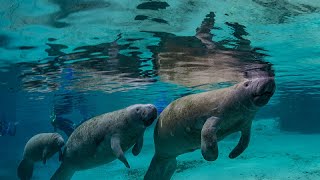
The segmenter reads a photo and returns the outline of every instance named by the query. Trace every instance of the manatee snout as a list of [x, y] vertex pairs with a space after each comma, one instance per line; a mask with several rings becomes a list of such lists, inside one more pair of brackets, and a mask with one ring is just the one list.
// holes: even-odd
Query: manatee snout
[[144, 125], [147, 127], [151, 125], [157, 117], [157, 110], [155, 106], [151, 104], [147, 104], [145, 107], [145, 118], [143, 120]]
[[256, 106], [260, 107], [266, 105], [269, 101], [270, 99], [273, 95], [275, 91], [276, 85], [275, 86], [275, 81], [273, 77], [268, 77], [266, 78], [258, 78], [253, 81], [254, 85], [253, 87], [256, 87], [253, 94], [253, 101]]

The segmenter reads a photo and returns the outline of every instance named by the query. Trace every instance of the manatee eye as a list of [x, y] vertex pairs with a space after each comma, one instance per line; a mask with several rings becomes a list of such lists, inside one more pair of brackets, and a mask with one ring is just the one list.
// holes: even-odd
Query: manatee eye
[[139, 113], [140, 112], [140, 108], [136, 108], [136, 112]]
[[243, 85], [246, 87], [248, 87], [249, 86], [249, 82], [247, 82]]

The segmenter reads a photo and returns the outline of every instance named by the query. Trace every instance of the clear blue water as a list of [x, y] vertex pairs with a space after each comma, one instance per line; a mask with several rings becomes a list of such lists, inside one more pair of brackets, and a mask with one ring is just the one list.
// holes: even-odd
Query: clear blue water
[[[123, 0], [118, 1], [96, 0], [0, 0], [0, 121], [7, 127], [16, 125], [16, 131], [14, 135], [8, 132], [0, 136], [0, 179], [17, 179], [16, 172], [18, 164], [22, 157], [24, 145], [33, 135], [44, 132], [53, 132], [50, 116], [54, 113], [77, 124], [93, 116], [123, 108], [136, 103], [151, 103], [156, 105], [159, 111], [175, 99], [187, 95], [225, 87], [257, 75], [266, 73], [275, 75], [277, 90], [269, 103], [259, 111], [254, 122], [252, 139], [248, 148], [239, 158], [232, 160], [227, 158], [228, 153], [238, 141], [238, 134], [219, 142], [220, 154], [216, 162], [206, 162], [202, 157], [200, 151], [186, 154], [178, 158], [178, 168], [172, 179], [315, 179], [320, 179], [320, 121], [319, 117], [320, 97], [320, 2], [316, 0], [274, 0], [176, 1], [172, 0], [160, 3], [149, 3], [155, 1]], [[120, 161], [115, 161], [106, 165], [76, 173], [72, 179], [142, 179], [147, 169], [154, 151], [152, 136], [154, 126], [150, 126], [145, 135], [145, 143], [141, 154], [137, 157], [127, 154], [132, 169], [126, 169]], [[216, 54], [203, 59], [207, 47], [195, 35], [202, 22], [207, 22]], [[33, 179], [49, 179], [59, 165], [56, 155], [45, 165], [38, 163], [35, 168]], [[59, 131], [67, 140], [63, 131]], [[211, 14], [211, 19], [205, 17]]]

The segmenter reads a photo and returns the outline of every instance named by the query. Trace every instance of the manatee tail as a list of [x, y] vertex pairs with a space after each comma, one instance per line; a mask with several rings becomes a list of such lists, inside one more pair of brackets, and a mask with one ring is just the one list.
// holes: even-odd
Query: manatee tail
[[176, 169], [177, 164], [176, 157], [174, 157], [166, 158], [155, 155], [153, 158], [146, 174], [144, 177], [144, 180], [170, 180]]
[[76, 171], [72, 168], [71, 168], [67, 165], [68, 164], [62, 163], [51, 178], [50, 180], [70, 180], [74, 174], [75, 172]]
[[30, 180], [32, 176], [33, 172], [34, 164], [32, 161], [25, 159], [23, 159], [20, 163], [17, 170], [17, 174], [19, 178], [19, 179], [24, 180]]

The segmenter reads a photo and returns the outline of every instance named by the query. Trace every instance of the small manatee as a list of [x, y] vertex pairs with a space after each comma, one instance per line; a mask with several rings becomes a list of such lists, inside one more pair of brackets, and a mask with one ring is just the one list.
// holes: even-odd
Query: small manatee
[[62, 155], [62, 151], [61, 149], [64, 145], [64, 141], [62, 137], [62, 136], [57, 133], [42, 133], [34, 136], [27, 142], [25, 146], [23, 155], [23, 159], [20, 163], [17, 170], [18, 177], [22, 180], [27, 180], [31, 179], [33, 172], [34, 163], [37, 162], [41, 161], [45, 164], [46, 164], [46, 160], [52, 157], [55, 153], [59, 152], [59, 159], [61, 162]]

